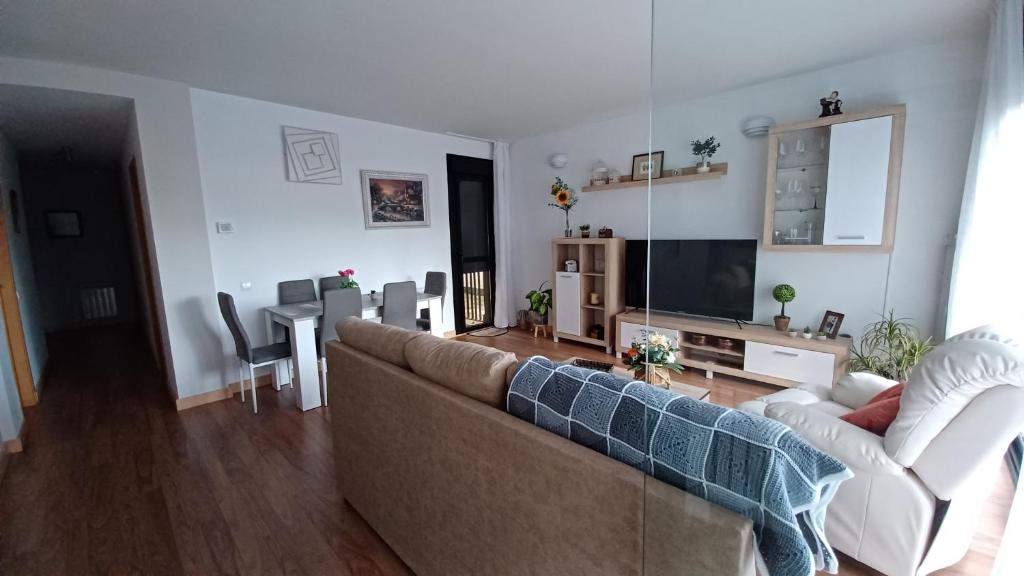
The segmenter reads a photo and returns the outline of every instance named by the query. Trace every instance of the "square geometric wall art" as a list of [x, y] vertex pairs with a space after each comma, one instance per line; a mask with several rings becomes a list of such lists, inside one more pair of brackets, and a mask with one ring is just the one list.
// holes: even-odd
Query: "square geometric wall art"
[[338, 135], [332, 133], [287, 126], [283, 126], [283, 133], [287, 164], [287, 181], [341, 185], [341, 169], [339, 159]]

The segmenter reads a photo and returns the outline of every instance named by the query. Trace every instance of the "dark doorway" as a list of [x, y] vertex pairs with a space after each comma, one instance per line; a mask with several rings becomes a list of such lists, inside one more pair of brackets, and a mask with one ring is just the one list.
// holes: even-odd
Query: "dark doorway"
[[495, 258], [492, 161], [488, 160], [449, 154], [447, 158], [452, 261], [455, 323], [456, 332], [460, 334], [472, 330], [493, 325]]

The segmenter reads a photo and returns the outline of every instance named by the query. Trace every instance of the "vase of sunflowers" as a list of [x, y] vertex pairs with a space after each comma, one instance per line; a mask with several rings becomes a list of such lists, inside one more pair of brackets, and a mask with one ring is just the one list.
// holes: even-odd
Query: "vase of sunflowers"
[[652, 332], [645, 340], [639, 339], [633, 341], [630, 349], [624, 356], [623, 361], [634, 373], [634, 377], [651, 385], [668, 388], [671, 382], [669, 370], [682, 374], [683, 368], [676, 360], [676, 353], [680, 351], [670, 337]]
[[569, 213], [578, 201], [572, 190], [560, 177], [556, 177], [556, 181], [551, 185], [551, 194], [554, 198], [554, 202], [549, 202], [549, 206], [562, 210], [565, 215], [565, 225], [564, 236], [568, 238], [572, 237], [572, 230], [569, 220]]

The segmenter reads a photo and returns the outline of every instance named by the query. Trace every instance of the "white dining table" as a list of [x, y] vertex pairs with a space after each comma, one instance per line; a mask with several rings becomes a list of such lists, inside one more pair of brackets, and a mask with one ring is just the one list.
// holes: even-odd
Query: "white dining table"
[[[304, 411], [322, 406], [317, 349], [319, 344], [316, 340], [315, 328], [323, 314], [323, 305], [321, 301], [271, 306], [264, 307], [267, 340], [270, 344], [282, 338], [275, 335], [274, 324], [284, 325], [290, 330], [293, 373], [289, 375], [289, 360], [285, 359], [274, 364], [272, 372], [274, 389], [278, 390], [285, 385], [292, 384], [296, 390], [294, 396], [297, 407]], [[437, 336], [443, 336], [441, 296], [417, 291], [417, 310], [429, 310], [431, 319], [431, 333]], [[379, 295], [362, 294], [362, 318], [367, 319], [380, 318], [384, 297]]]

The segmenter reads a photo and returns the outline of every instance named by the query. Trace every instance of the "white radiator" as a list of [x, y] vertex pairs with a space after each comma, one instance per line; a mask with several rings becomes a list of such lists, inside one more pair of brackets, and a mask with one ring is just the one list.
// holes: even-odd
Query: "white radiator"
[[114, 287], [108, 286], [106, 287], [86, 288], [80, 289], [80, 299], [82, 315], [85, 320], [93, 320], [116, 317], [118, 313], [116, 294]]

